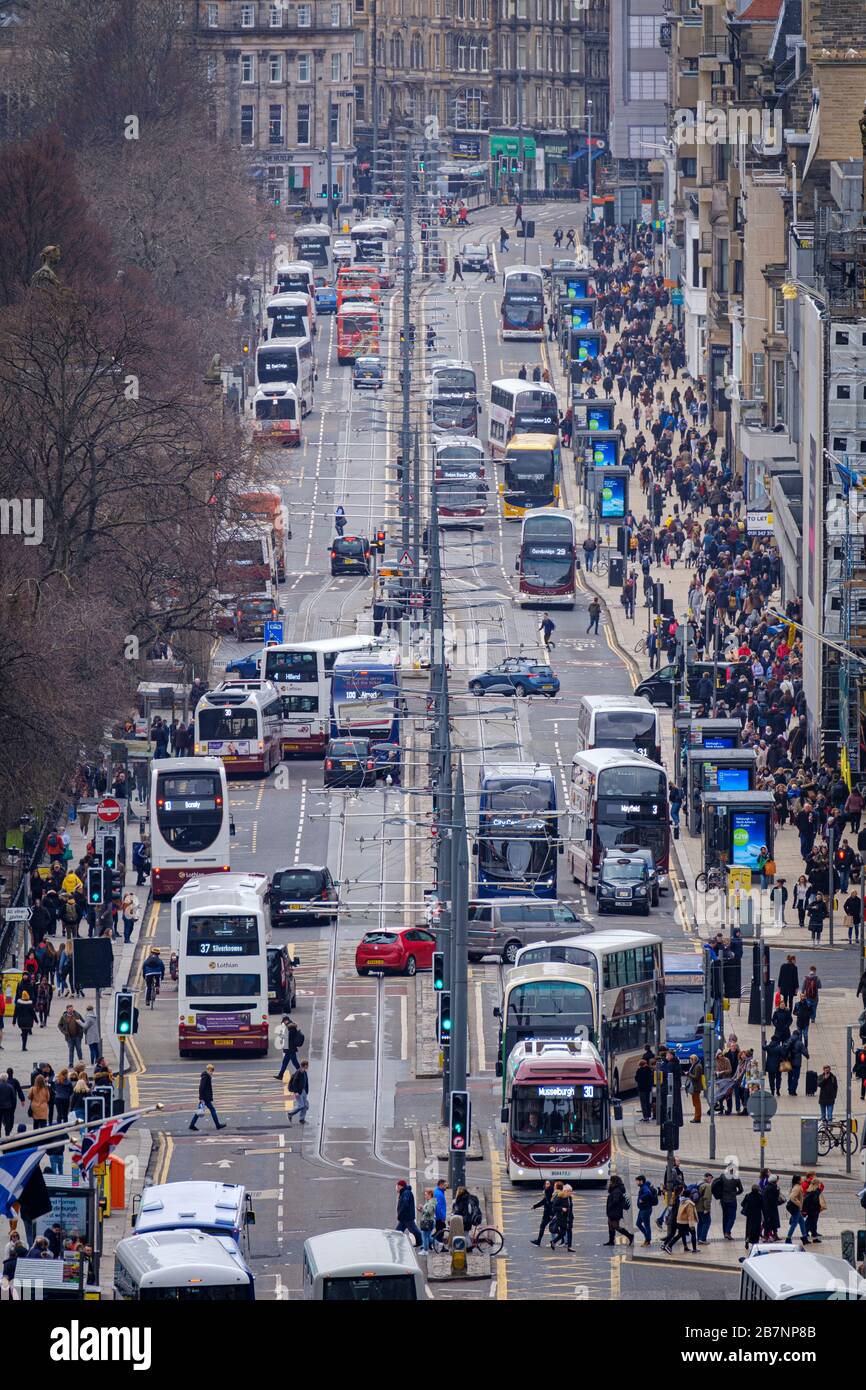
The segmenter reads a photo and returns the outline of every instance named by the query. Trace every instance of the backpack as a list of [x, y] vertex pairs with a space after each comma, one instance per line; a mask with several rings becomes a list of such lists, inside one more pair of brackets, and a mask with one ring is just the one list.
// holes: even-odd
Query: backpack
[[66, 923], [73, 925], [77, 922], [78, 918], [77, 906], [74, 901], [70, 899], [64, 906], [63, 913], [63, 918]]
[[298, 1030], [297, 1031], [295, 1042], [296, 1047], [299, 1048], [303, 1046], [305, 1041], [305, 1036], [302, 1031]]
[[721, 1200], [723, 1189], [721, 1177], [717, 1177], [712, 1183], [711, 1192], [714, 1199]]
[[817, 998], [818, 994], [818, 988], [817, 977], [810, 974], [805, 979], [803, 991], [807, 999]]
[[305, 1074], [300, 1070], [296, 1070], [293, 1074], [289, 1084], [289, 1091], [295, 1094], [300, 1095], [303, 1088], [302, 1083], [299, 1079]]
[[481, 1226], [483, 1219], [480, 1204], [476, 1196], [472, 1194], [467, 1194], [467, 1212], [466, 1221], [470, 1227]]

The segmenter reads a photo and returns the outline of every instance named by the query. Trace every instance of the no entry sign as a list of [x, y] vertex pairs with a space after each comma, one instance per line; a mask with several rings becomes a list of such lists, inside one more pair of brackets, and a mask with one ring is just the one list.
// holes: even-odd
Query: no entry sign
[[119, 819], [121, 812], [121, 807], [119, 803], [116, 799], [109, 797], [105, 797], [97, 804], [96, 813], [99, 820], [105, 823], [112, 823]]

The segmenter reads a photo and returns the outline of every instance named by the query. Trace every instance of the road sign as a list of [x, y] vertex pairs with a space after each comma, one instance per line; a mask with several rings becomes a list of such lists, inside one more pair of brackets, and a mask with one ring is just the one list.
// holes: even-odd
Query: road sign
[[113, 797], [104, 797], [98, 804], [96, 808], [97, 817], [104, 823], [111, 823], [118, 820], [121, 815], [121, 807], [119, 802]]
[[680, 289], [674, 289], [671, 294], [671, 301], [672, 305], [682, 305], [684, 302], [684, 292]]
[[264, 639], [265, 643], [270, 641], [283, 642], [284, 625], [281, 620], [269, 620], [264, 622]]
[[763, 1110], [765, 1120], [771, 1119], [776, 1113], [778, 1106], [776, 1098], [769, 1093], [764, 1092], [763, 1097], [758, 1093], [749, 1096], [747, 1104], [748, 1113], [755, 1119], [759, 1119]]
[[31, 916], [31, 909], [25, 906], [23, 907], [9, 907], [5, 909], [5, 918], [7, 922], [25, 922], [30, 920]]
[[404, 550], [398, 562], [402, 566], [413, 566], [413, 558], [411, 552], [408, 550]]

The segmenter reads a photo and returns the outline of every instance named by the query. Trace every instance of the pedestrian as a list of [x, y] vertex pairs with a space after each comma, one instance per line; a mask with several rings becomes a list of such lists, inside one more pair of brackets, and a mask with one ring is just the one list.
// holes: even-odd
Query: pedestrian
[[789, 1064], [789, 1069], [787, 1074], [788, 1082], [788, 1096], [796, 1096], [802, 1067], [803, 1058], [809, 1059], [807, 1041], [798, 1027], [792, 1031], [787, 1047], [786, 1059]]
[[745, 1217], [745, 1248], [749, 1251], [750, 1245], [760, 1243], [764, 1209], [763, 1205], [762, 1194], [757, 1183], [754, 1183], [740, 1205], [740, 1211]]
[[555, 1248], [556, 1245], [565, 1242], [567, 1251], [572, 1251], [574, 1210], [573, 1197], [573, 1188], [566, 1182], [561, 1190], [554, 1237], [551, 1243], [551, 1248]]
[[91, 1087], [84, 1074], [73, 1073], [77, 1078], [73, 1086], [71, 1109], [77, 1120], [83, 1123], [85, 1116], [85, 1102], [87, 1097], [91, 1092]]
[[808, 1173], [804, 1180], [803, 1214], [805, 1219], [807, 1233], [804, 1243], [821, 1243], [821, 1238], [817, 1233], [818, 1222], [822, 1211], [826, 1210], [826, 1200], [824, 1196], [824, 1185], [815, 1177], [814, 1173]]
[[34, 1129], [44, 1128], [48, 1125], [50, 1094], [49, 1087], [42, 1073], [37, 1073], [28, 1094], [28, 1114], [32, 1119]]
[[426, 1188], [424, 1192], [424, 1201], [421, 1208], [419, 1226], [422, 1238], [422, 1250], [425, 1254], [430, 1251], [435, 1234], [436, 1222], [436, 1202], [433, 1188]]
[[596, 542], [592, 536], [586, 536], [582, 543], [586, 568], [588, 573], [592, 573], [594, 560], [594, 555], [597, 547]]
[[306, 1115], [309, 1109], [309, 1080], [308, 1073], [309, 1063], [307, 1059], [303, 1059], [299, 1067], [293, 1074], [290, 1080], [288, 1089], [295, 1097], [294, 1107], [287, 1119], [287, 1124], [291, 1126], [296, 1113], [302, 1126], [306, 1124]]
[[636, 1202], [637, 1212], [635, 1224], [644, 1236], [644, 1247], [651, 1246], [651, 1212], [658, 1203], [658, 1195], [654, 1187], [648, 1181], [645, 1175], [641, 1173], [636, 1180], [638, 1187]]
[[548, 1224], [548, 1232], [551, 1237], [550, 1248], [554, 1249], [562, 1227], [563, 1240], [567, 1223], [567, 1211], [565, 1193], [565, 1183], [561, 1181], [555, 1181], [550, 1204], [550, 1218]]
[[829, 1065], [824, 1065], [818, 1084], [818, 1098], [821, 1120], [830, 1123], [833, 1118], [833, 1112], [838, 1093], [838, 1080]]
[[589, 623], [587, 629], [587, 634], [593, 631], [598, 635], [601, 612], [601, 606], [597, 597], [593, 597], [588, 607]]
[[532, 1244], [540, 1247], [542, 1239], [551, 1219], [551, 1206], [553, 1198], [554, 1188], [552, 1180], [547, 1180], [544, 1185], [541, 1198], [532, 1206], [531, 1210], [543, 1209], [537, 1238], [531, 1241]]
[[399, 1179], [396, 1185], [397, 1192], [396, 1231], [409, 1232], [413, 1237], [417, 1249], [423, 1245], [423, 1238], [415, 1220], [416, 1212], [414, 1193], [407, 1180]]
[[805, 1244], [808, 1237], [805, 1217], [803, 1213], [804, 1192], [801, 1174], [794, 1173], [791, 1178], [791, 1186], [786, 1204], [786, 1211], [789, 1215], [790, 1221], [786, 1237], [786, 1243], [790, 1243], [795, 1230], [799, 1230], [800, 1235]]
[[543, 646], [548, 653], [553, 645], [552, 640], [552, 636], [556, 626], [547, 612], [544, 612], [538, 628], [541, 635]]
[[140, 902], [138, 897], [131, 889], [127, 889], [121, 902], [121, 913], [123, 925], [123, 940], [125, 945], [130, 942], [136, 919], [140, 910]]
[[774, 909], [774, 925], [778, 927], [785, 927], [784, 912], [789, 895], [784, 878], [780, 877], [775, 882], [770, 894], [770, 899]]
[[626, 1237], [630, 1245], [634, 1243], [632, 1234], [622, 1227], [621, 1223], [626, 1211], [630, 1209], [631, 1204], [627, 1194], [622, 1180], [617, 1174], [610, 1178], [607, 1191], [606, 1204], [606, 1215], [608, 1227], [608, 1240], [602, 1244], [611, 1246], [615, 1245], [616, 1234], [620, 1234]]
[[213, 1076], [215, 1069], [214, 1064], [208, 1064], [200, 1075], [198, 1095], [198, 1105], [189, 1125], [190, 1130], [197, 1131], [197, 1123], [200, 1116], [204, 1115], [205, 1111], [209, 1111], [217, 1131], [225, 1128], [226, 1124], [220, 1122], [214, 1103], [213, 1082]]
[[53, 996], [53, 987], [49, 978], [45, 977], [40, 979], [36, 989], [35, 1006], [38, 1021], [40, 1028], [44, 1028], [47, 1024], [51, 1004]]
[[705, 1246], [708, 1242], [708, 1236], [712, 1220], [712, 1196], [713, 1174], [706, 1171], [702, 1181], [698, 1186], [695, 1204], [697, 1215], [697, 1243]]
[[857, 891], [853, 891], [844, 902], [845, 924], [848, 934], [848, 944], [860, 940], [861, 902]]
[[811, 894], [808, 905], [809, 930], [813, 944], [820, 944], [824, 921], [828, 914], [824, 897], [822, 893], [816, 892]]
[[452, 284], [458, 280], [465, 285], [461, 262], [458, 254], [455, 252], [453, 263]]
[[555, 338], [556, 332], [556, 322], [552, 314], [548, 314], [547, 321], [548, 340], [552, 342]]
[[36, 1021], [35, 1008], [29, 993], [25, 989], [16, 1001], [13, 1014], [13, 1026], [17, 1025], [20, 1029], [22, 1045], [22, 1051], [27, 1051], [27, 1043]]
[[781, 1085], [781, 1069], [785, 1054], [785, 1044], [775, 1036], [767, 1045], [765, 1051], [765, 1066], [770, 1088], [770, 1094], [776, 1096], [780, 1095]]
[[0, 1073], [0, 1129], [6, 1137], [10, 1134], [13, 1126], [17, 1099], [15, 1090], [5, 1073]]
[[71, 1068], [75, 1056], [81, 1061], [84, 1036], [84, 1020], [71, 1004], [66, 1007], [58, 1023], [58, 1028], [66, 1040], [68, 1052], [68, 1064]]
[[733, 1240], [732, 1232], [735, 1224], [737, 1211], [737, 1199], [744, 1191], [743, 1184], [732, 1167], [728, 1167], [712, 1182], [712, 1196], [720, 1202], [722, 1213], [722, 1227], [724, 1239]]
[[635, 1074], [635, 1082], [641, 1109], [641, 1122], [651, 1122], [652, 1116], [652, 1099], [654, 1087], [654, 1073], [646, 1058], [640, 1058]]
[[91, 1065], [95, 1064], [101, 1055], [102, 1046], [100, 1022], [93, 1005], [87, 1005], [83, 1025], [84, 1039], [89, 1047]]
[[499, 245], [500, 253], [507, 253], [509, 249], [509, 236], [508, 232], [504, 227], [500, 227], [499, 232]]
[[808, 1002], [812, 1023], [816, 1020], [821, 985], [821, 981], [817, 973], [817, 967], [812, 964], [803, 983], [803, 994]]
[[524, 218], [523, 217], [523, 210], [522, 203], [518, 201], [515, 211], [515, 227], [521, 226], [520, 227], [522, 231]]
[[671, 1233], [661, 1247], [667, 1253], [672, 1253], [676, 1241], [681, 1239], [684, 1251], [688, 1252], [690, 1238], [692, 1252], [697, 1252], [697, 1239], [696, 1235], [698, 1218], [695, 1202], [696, 1188], [684, 1189], [679, 1196], [676, 1212], [676, 1223]]
[[793, 1010], [794, 999], [799, 990], [799, 975], [795, 955], [788, 955], [785, 961], [779, 969], [778, 978], [778, 988], [784, 1005], [788, 1010]]
[[68, 1068], [61, 1068], [56, 1074], [54, 1083], [55, 1123], [63, 1123], [68, 1119], [73, 1090], [73, 1084], [70, 1078], [70, 1074]]
[[762, 1238], [771, 1242], [778, 1240], [778, 1234], [781, 1222], [779, 1212], [783, 1200], [779, 1188], [778, 1178], [773, 1174], [769, 1174], [761, 1193], [762, 1203]]
[[276, 1032], [276, 1044], [283, 1054], [280, 1069], [274, 1078], [281, 1081], [289, 1063], [296, 1072], [300, 1066], [298, 1051], [305, 1041], [305, 1036], [288, 1014], [284, 1015]]
[[701, 1104], [705, 1083], [703, 1066], [696, 1054], [691, 1054], [689, 1061], [690, 1065], [686, 1073], [684, 1087], [686, 1094], [691, 1097], [693, 1108], [693, 1117], [690, 1123], [701, 1124], [702, 1110]]

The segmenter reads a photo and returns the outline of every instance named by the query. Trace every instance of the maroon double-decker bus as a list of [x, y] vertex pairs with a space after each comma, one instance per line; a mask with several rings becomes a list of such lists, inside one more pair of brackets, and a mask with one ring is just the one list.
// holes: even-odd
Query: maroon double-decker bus
[[553, 507], [528, 511], [523, 518], [520, 550], [515, 567], [519, 575], [519, 603], [523, 605], [537, 604], [547, 608], [557, 606], [573, 608], [575, 601], [575, 532], [573, 518], [566, 512]]
[[514, 1183], [561, 1179], [570, 1183], [607, 1180], [610, 1176], [611, 1140], [608, 1083], [602, 1059], [592, 1043], [576, 1039], [529, 1038], [515, 1045], [507, 1061], [506, 1102], [501, 1116], [505, 1125], [505, 1154], [508, 1176]]

